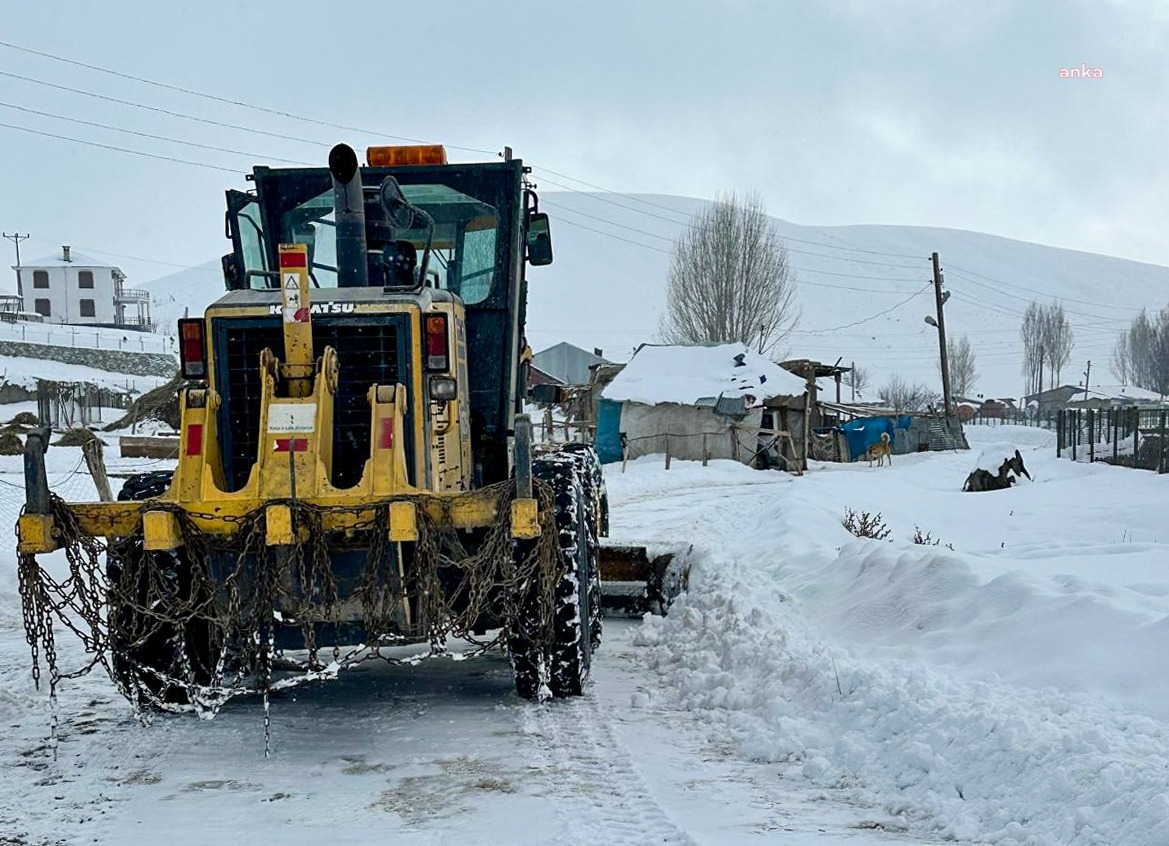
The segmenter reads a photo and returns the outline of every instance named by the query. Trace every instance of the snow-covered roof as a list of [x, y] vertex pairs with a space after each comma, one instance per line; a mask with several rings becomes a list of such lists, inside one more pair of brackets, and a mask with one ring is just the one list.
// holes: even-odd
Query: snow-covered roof
[[60, 251], [50, 255], [21, 263], [21, 269], [56, 267], [107, 268], [118, 268], [108, 260], [97, 259], [70, 249], [70, 261], [65, 261]]
[[1138, 400], [1159, 401], [1162, 397], [1155, 392], [1129, 385], [1125, 386], [1113, 384], [1109, 385], [1093, 384], [1089, 390], [1089, 398], [1093, 395], [1111, 398], [1124, 398]]
[[[724, 396], [753, 396], [758, 401], [778, 396], [802, 395], [806, 388], [805, 380], [787, 371], [764, 356], [749, 350], [742, 343], [710, 346], [642, 345], [624, 368], [604, 390], [602, 395], [608, 399], [653, 405], [664, 403], [695, 404], [700, 398]], [[736, 360], [741, 355], [741, 366]]]

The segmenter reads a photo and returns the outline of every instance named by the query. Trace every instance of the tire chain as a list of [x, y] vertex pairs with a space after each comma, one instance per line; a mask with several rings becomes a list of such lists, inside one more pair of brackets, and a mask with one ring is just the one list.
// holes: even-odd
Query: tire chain
[[[143, 553], [140, 541], [120, 539], [110, 543], [83, 532], [68, 505], [54, 495], [51, 502], [57, 541], [68, 562], [68, 575], [58, 582], [46, 573], [30, 553], [19, 556], [20, 593], [34, 681], [39, 685], [44, 671], [48, 672], [53, 702], [59, 681], [86, 674], [100, 663], [144, 719], [144, 710], [195, 711], [212, 716], [230, 697], [259, 688], [266, 695], [273, 685], [274, 648], [272, 614], [279, 606], [291, 620], [300, 620], [309, 659], [300, 663], [301, 677], [282, 680], [280, 686], [336, 675], [335, 670], [374, 658], [395, 661], [381, 650], [387, 645], [425, 638], [433, 655], [443, 654], [447, 637], [465, 638], [481, 653], [498, 645], [518, 625], [541, 652], [551, 649], [555, 636], [554, 586], [563, 579], [565, 565], [558, 550], [550, 487], [537, 479], [535, 487], [541, 518], [541, 535], [518, 552], [506, 517], [478, 534], [478, 544], [466, 544], [454, 528], [449, 498], [416, 497], [419, 535], [408, 583], [401, 583], [386, 567], [397, 562], [388, 545], [388, 499], [356, 508], [314, 506], [289, 500], [298, 539], [285, 554], [275, 556], [265, 542], [264, 507], [233, 519], [237, 531], [227, 539], [201, 532], [188, 512], [177, 506], [155, 502], [149, 508], [174, 512], [182, 535], [185, 566], [172, 555]], [[330, 535], [321, 529], [325, 514], [349, 513], [370, 542], [355, 596], [361, 601], [368, 648], [343, 651], [340, 643], [330, 644], [333, 666], [325, 673], [312, 621], [339, 621], [337, 585], [329, 559]], [[129, 673], [116, 672], [111, 660], [118, 645], [140, 645], [158, 636], [175, 640], [177, 658], [162, 669], [130, 660]], [[70, 673], [60, 672], [55, 645], [56, 624], [76, 633], [86, 650], [87, 663]], [[194, 622], [207, 627], [218, 655], [199, 678], [183, 636]], [[158, 496], [169, 484], [168, 472], [127, 479], [121, 498], [133, 500]], [[404, 596], [420, 597], [420, 625], [404, 635], [396, 624]], [[515, 493], [514, 482], [504, 482], [470, 493], [496, 499], [504, 516]], [[482, 619], [503, 621], [503, 632], [488, 640], [473, 634]], [[213, 552], [235, 564], [214, 579], [207, 564]], [[536, 621], [525, 603], [529, 585], [540, 585]], [[115, 580], [101, 563], [102, 553], [111, 553], [122, 577]], [[174, 574], [177, 565], [190, 570], [185, 597]], [[141, 538], [140, 515], [135, 536]]]

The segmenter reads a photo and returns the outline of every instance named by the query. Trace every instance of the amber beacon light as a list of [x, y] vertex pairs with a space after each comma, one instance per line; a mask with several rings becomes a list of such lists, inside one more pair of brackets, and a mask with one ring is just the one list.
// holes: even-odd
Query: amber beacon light
[[370, 167], [387, 167], [421, 165], [444, 165], [448, 163], [445, 148], [441, 145], [432, 145], [402, 146], [375, 146], [367, 148], [367, 161]]

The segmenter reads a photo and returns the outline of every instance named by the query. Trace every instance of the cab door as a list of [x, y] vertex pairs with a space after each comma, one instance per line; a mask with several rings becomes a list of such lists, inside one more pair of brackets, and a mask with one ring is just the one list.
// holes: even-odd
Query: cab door
[[233, 253], [223, 258], [224, 275], [229, 290], [254, 288], [275, 287], [278, 276], [268, 265], [268, 249], [263, 229], [259, 203], [254, 195], [234, 190], [227, 191], [226, 235], [232, 240]]

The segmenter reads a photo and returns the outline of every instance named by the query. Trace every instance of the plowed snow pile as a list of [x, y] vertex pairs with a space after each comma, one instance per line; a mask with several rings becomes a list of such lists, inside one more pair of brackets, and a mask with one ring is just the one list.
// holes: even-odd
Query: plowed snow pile
[[[1000, 844], [1095, 844], [1161, 846], [1169, 842], [1169, 529], [1164, 521], [1169, 476], [1056, 459], [1048, 432], [1006, 427], [967, 430], [974, 448], [968, 453], [898, 456], [893, 467], [821, 465], [801, 479], [721, 463], [706, 467], [677, 463], [667, 473], [656, 458], [642, 459], [608, 478], [616, 537], [632, 540], [695, 540], [690, 589], [665, 618], [647, 620], [638, 639], [649, 678], [634, 704], [686, 710], [711, 741], [753, 759], [775, 762], [781, 779], [801, 779], [834, 798], [871, 805], [885, 828], [931, 829], [940, 837]], [[1019, 447], [1035, 480], [1002, 492], [960, 493], [966, 474], [976, 466], [992, 469]], [[846, 507], [882, 513], [892, 533], [887, 541], [853, 538], [840, 524]], [[954, 547], [915, 545], [915, 525]]]

